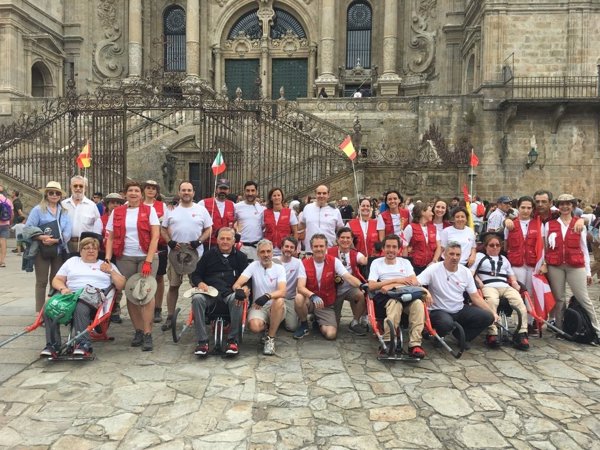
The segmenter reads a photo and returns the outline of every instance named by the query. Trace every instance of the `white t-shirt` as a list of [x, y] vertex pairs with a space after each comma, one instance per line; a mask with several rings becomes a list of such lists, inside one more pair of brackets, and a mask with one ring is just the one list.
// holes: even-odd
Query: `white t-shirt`
[[[225, 210], [225, 205], [227, 201], [228, 200], [221, 201], [214, 197], [214, 204], [217, 208], [219, 212], [221, 217], [223, 217]], [[196, 204], [206, 207], [204, 198]], [[212, 216], [213, 212], [214, 211], [208, 211], [210, 216]]]
[[[411, 243], [410, 242], [413, 236], [413, 230], [412, 226], [408, 225], [404, 230], [404, 239], [405, 237], [407, 243]], [[427, 225], [421, 225], [421, 228], [425, 237], [425, 239], [426, 243], [430, 243], [429, 242], [428, 230]], [[436, 241], [440, 241], [440, 235], [437, 228], [436, 229]]]
[[[141, 249], [138, 236], [137, 223], [139, 207], [131, 208], [127, 207], [126, 218], [125, 243], [123, 252], [123, 256], [128, 256], [143, 257], [147, 254]], [[150, 212], [149, 221], [151, 226], [159, 226], [160, 224], [157, 214], [153, 207], [150, 207]], [[106, 228], [107, 231], [114, 231], [113, 225], [114, 211], [110, 215]]]
[[496, 208], [490, 215], [488, 218], [487, 230], [491, 231], [503, 229], [503, 225], [506, 215], [500, 208]]
[[[182, 243], [187, 243], [191, 241], [198, 240], [204, 229], [212, 226], [213, 221], [205, 207], [198, 204], [193, 204], [189, 208], [179, 205], [172, 210], [166, 209], [162, 222], [162, 227], [168, 228], [171, 238], [177, 242]], [[203, 251], [202, 245], [197, 248], [198, 255], [202, 257]]]
[[410, 262], [406, 259], [399, 257], [397, 257], [394, 264], [387, 264], [384, 256], [373, 260], [370, 268], [368, 281], [384, 281], [396, 278], [405, 278], [415, 274], [414, 270]]
[[[348, 272], [339, 259], [335, 258], [334, 271], [336, 275], [341, 277], [345, 276]], [[318, 262], [313, 259], [312, 262], [314, 263], [315, 267], [317, 281], [319, 288], [321, 282], [324, 266], [324, 262]], [[303, 277], [299, 274], [299, 278], [307, 278], [306, 272]]]
[[94, 227], [96, 221], [100, 216], [97, 206], [93, 201], [85, 197], [84, 197], [82, 201], [76, 205], [71, 196], [70, 197], [62, 201], [62, 205], [67, 211], [71, 222], [72, 230], [71, 236], [74, 238], [79, 238], [82, 232], [95, 232]]
[[[514, 276], [514, 272], [508, 259], [502, 255], [496, 256], [490, 256], [483, 261], [479, 267], [479, 265], [486, 255], [483, 253], [477, 252], [475, 262], [471, 270], [479, 270], [490, 273], [499, 273], [505, 275], [510, 275]], [[482, 282], [489, 280], [499, 280], [491, 282], [485, 284], [486, 287], [503, 288], [507, 287], [508, 283], [508, 279], [504, 277], [500, 277], [479, 273], [476, 274]], [[502, 263], [500, 266], [500, 270], [497, 269], [501, 258]]]
[[[71, 291], [75, 291], [85, 287], [87, 284], [99, 289], [107, 289], [111, 284], [111, 278], [110, 274], [101, 271], [100, 268], [103, 262], [98, 260], [94, 263], [86, 263], [79, 257], [71, 257], [61, 266], [56, 275], [66, 277], [66, 285]], [[111, 264], [113, 270], [120, 274], [116, 266]]]
[[[391, 218], [395, 235], [403, 237], [402, 220], [400, 213], [394, 214], [390, 213]], [[385, 230], [385, 223], [381, 214], [377, 216], [377, 231]]]
[[256, 299], [264, 294], [272, 292], [276, 290], [279, 283], [286, 282], [286, 272], [284, 267], [280, 264], [273, 263], [270, 268], [263, 267], [260, 261], [254, 261], [249, 264], [241, 275], [246, 277], [251, 278], [253, 298]]
[[427, 267], [417, 278], [420, 285], [427, 286], [433, 298], [433, 305], [429, 308], [432, 310], [442, 310], [451, 313], [455, 313], [463, 309], [464, 303], [463, 293], [466, 292], [470, 294], [477, 292], [477, 290], [472, 273], [469, 269], [459, 264], [457, 272], [451, 272], [446, 270], [443, 262], [438, 262]]
[[472, 249], [476, 247], [476, 240], [474, 232], [471, 228], [467, 227], [461, 230], [460, 230], [452, 226], [443, 229], [441, 235], [441, 245], [443, 248], [447, 247], [448, 242], [457, 242], [461, 247], [461, 256], [460, 263], [465, 264], [468, 260]]
[[[350, 252], [341, 252], [338, 247], [338, 254], [333, 256], [339, 259], [342, 264], [346, 270], [352, 274], [352, 269], [350, 261]], [[343, 294], [353, 287], [351, 284], [344, 280], [342, 284], [338, 286], [337, 291], [339, 295]], [[359, 260], [366, 257], [360, 252], [357, 252], [357, 260]]]
[[294, 257], [293, 256], [289, 262], [285, 262], [279, 259], [273, 261], [280, 264], [284, 267], [286, 274], [286, 290], [286, 299], [294, 299], [297, 292], [297, 282], [299, 277], [306, 278], [306, 273], [303, 265], [300, 259]]
[[305, 206], [301, 215], [300, 222], [306, 226], [304, 242], [306, 251], [311, 252], [310, 239], [314, 234], [321, 233], [327, 237], [327, 246], [331, 247], [335, 245], [336, 235], [336, 230], [344, 226], [340, 211], [328, 205], [321, 207], [314, 203]]
[[245, 202], [240, 202], [235, 204], [235, 219], [238, 224], [238, 228], [242, 242], [257, 242], [263, 238], [263, 211], [266, 208], [258, 203], [249, 204]]

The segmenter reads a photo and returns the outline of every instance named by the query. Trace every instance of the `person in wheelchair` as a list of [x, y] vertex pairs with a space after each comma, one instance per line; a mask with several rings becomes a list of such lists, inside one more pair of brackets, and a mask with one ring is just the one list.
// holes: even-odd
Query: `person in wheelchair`
[[[371, 264], [368, 281], [369, 291], [375, 293], [374, 298], [378, 318], [383, 315], [390, 320], [395, 329], [399, 327], [402, 313], [404, 312], [408, 315], [409, 325], [409, 355], [415, 358], [424, 358], [426, 354], [421, 345], [425, 317], [423, 303], [419, 298], [405, 303], [391, 295], [394, 288], [405, 286], [417, 286], [417, 279], [413, 267], [409, 261], [399, 256], [402, 248], [400, 238], [394, 234], [385, 236], [382, 243], [385, 256], [374, 260]], [[384, 319], [384, 329], [383, 340], [390, 342], [390, 331], [388, 323]]]
[[[428, 286], [428, 290], [431, 296], [430, 317], [432, 325], [440, 336], [444, 337], [455, 328], [455, 322], [461, 325], [465, 333], [465, 339], [467, 343], [477, 337], [480, 333], [499, 319], [497, 313], [482, 299], [477, 290], [473, 276], [469, 269], [461, 264], [461, 243], [449, 241], [444, 250], [444, 260], [429, 266], [417, 277], [418, 284], [422, 286]], [[465, 305], [463, 295], [466, 291], [469, 296], [473, 305]]]
[[[104, 291], [113, 286], [118, 290], [123, 290], [126, 280], [115, 265], [98, 259], [100, 241], [92, 237], [85, 237], [79, 242], [80, 255], [69, 258], [60, 268], [52, 281], [52, 287], [63, 295], [70, 294], [88, 286]], [[47, 344], [39, 356], [46, 357], [56, 356], [62, 344], [58, 322], [49, 320], [45, 314], [45, 330]], [[97, 309], [85, 302], [78, 300], [73, 316], [73, 333], [78, 333], [86, 329], [90, 324]], [[90, 356], [93, 351], [89, 335], [87, 334], [75, 342], [73, 355]]]
[[[500, 234], [490, 232], [483, 235], [484, 252], [477, 253], [475, 262], [471, 269], [477, 284], [481, 288], [485, 301], [493, 310], [497, 310], [500, 303], [501, 298], [505, 298], [513, 309], [517, 310], [522, 319], [520, 328], [514, 336], [514, 347], [521, 350], [529, 350], [529, 343], [527, 331], [527, 311], [524, 303], [519, 293], [520, 288], [508, 258], [500, 254], [502, 246], [502, 239]], [[497, 325], [492, 324], [488, 329], [488, 333], [486, 337], [486, 345], [491, 348], [499, 347]]]
[[249, 292], [247, 287], [234, 291], [232, 287], [237, 279], [241, 275], [248, 265], [248, 260], [245, 254], [235, 249], [235, 230], [229, 227], [223, 227], [218, 230], [217, 237], [217, 245], [206, 251], [198, 262], [195, 271], [190, 274], [191, 285], [202, 291], [208, 291], [209, 285], [217, 290], [219, 295], [215, 297], [199, 293], [194, 294], [192, 298], [192, 306], [196, 336], [198, 343], [193, 353], [200, 356], [207, 356], [209, 349], [206, 327], [206, 315], [220, 305], [227, 306], [229, 312], [230, 328], [225, 352], [229, 355], [237, 355], [239, 351], [238, 344], [240, 326], [242, 318], [242, 306]]

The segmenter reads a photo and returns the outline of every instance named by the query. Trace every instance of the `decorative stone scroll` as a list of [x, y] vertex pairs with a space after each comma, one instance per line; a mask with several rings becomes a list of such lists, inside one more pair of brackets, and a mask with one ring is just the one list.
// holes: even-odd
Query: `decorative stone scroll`
[[116, 6], [117, 0], [99, 0], [97, 6], [97, 16], [104, 32], [104, 38], [95, 44], [93, 52], [93, 66], [97, 75], [101, 78], [116, 78], [121, 76], [124, 70], [124, 66], [121, 58], [124, 52], [124, 48], [120, 40], [122, 36], [122, 32], [117, 21], [117, 10]]
[[241, 31], [233, 40], [227, 40], [222, 47], [226, 50], [231, 50], [237, 53], [241, 58], [247, 53], [252, 50], [258, 50], [260, 46], [260, 40], [253, 40], [248, 37], [245, 32]]
[[309, 49], [309, 44], [308, 39], [304, 38], [300, 38], [291, 30], [287, 30], [284, 36], [280, 39], [274, 39], [271, 41], [273, 49], [280, 49], [285, 52], [290, 57], [300, 49]]
[[412, 51], [408, 65], [410, 72], [417, 74], [432, 74], [435, 70], [433, 64], [435, 56], [435, 42], [437, 31], [428, 31], [428, 18], [433, 17], [433, 12], [437, 4], [437, 0], [418, 0], [416, 7], [416, 12], [413, 12], [411, 27], [412, 35], [409, 43], [409, 47]]

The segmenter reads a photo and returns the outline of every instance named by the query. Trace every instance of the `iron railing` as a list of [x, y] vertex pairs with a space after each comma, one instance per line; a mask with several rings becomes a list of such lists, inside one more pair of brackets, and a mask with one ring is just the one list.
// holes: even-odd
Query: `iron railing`
[[510, 77], [506, 83], [509, 89], [508, 94], [512, 99], [553, 99], [557, 98], [572, 99], [592, 98], [600, 96], [599, 85], [599, 78], [596, 76], [564, 76], [560, 77]]

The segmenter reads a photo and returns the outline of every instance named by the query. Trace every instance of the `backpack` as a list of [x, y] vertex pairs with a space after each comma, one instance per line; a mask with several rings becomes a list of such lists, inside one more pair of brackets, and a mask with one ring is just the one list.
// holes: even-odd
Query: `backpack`
[[483, 203], [479, 202], [477, 205], [476, 212], [476, 216], [479, 217], [483, 217], [485, 214], [485, 206]]
[[0, 221], [10, 221], [12, 216], [12, 209], [11, 204], [9, 204], [7, 199], [6, 198], [2, 201], [0, 201]]
[[592, 325], [590, 318], [585, 310], [574, 296], [572, 296], [569, 302], [568, 308], [564, 312], [563, 331], [571, 335], [573, 338], [572, 340], [579, 343], [590, 344], [597, 341], [598, 337]]

